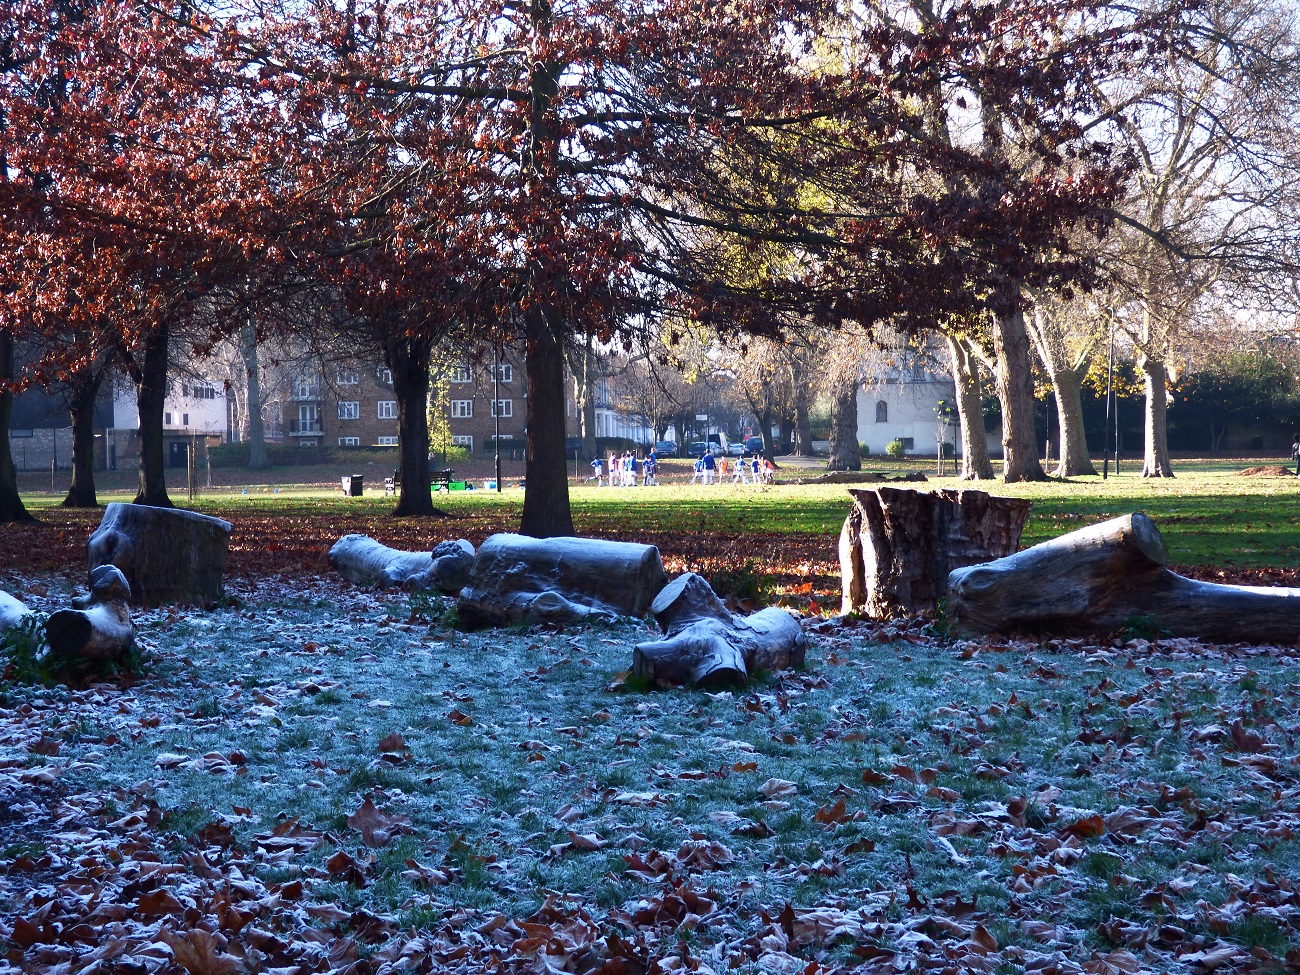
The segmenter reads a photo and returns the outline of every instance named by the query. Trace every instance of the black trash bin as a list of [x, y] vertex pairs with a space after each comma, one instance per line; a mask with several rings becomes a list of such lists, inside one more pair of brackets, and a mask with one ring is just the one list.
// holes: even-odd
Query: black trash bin
[[341, 477], [341, 483], [343, 494], [349, 497], [361, 497], [363, 493], [363, 475], [351, 475]]

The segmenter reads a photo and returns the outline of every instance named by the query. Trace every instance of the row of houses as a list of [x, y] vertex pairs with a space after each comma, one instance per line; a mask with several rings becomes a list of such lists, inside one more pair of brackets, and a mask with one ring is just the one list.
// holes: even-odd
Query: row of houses
[[[261, 398], [265, 442], [305, 448], [397, 446], [397, 403], [390, 370], [381, 363], [354, 362], [340, 367], [297, 369], [283, 381], [268, 383]], [[497, 434], [512, 447], [526, 438], [527, 389], [522, 363], [507, 355], [498, 365], [464, 363], [450, 368], [442, 404], [449, 446], [462, 446], [473, 452], [491, 451]], [[169, 464], [184, 467], [190, 443], [216, 444], [241, 441], [247, 429], [240, 398], [223, 381], [187, 376], [173, 379], [164, 408], [164, 431]], [[31, 389], [16, 398], [10, 425], [15, 464], [21, 471], [71, 467], [72, 440], [69, 417], [60, 397]], [[138, 414], [133, 389], [122, 381], [104, 389], [95, 411], [97, 461], [104, 470], [136, 464], [139, 453]], [[643, 420], [615, 411], [609, 383], [595, 384], [596, 435], [650, 442], [655, 435]], [[571, 383], [566, 383], [567, 434], [578, 437], [581, 427]]]

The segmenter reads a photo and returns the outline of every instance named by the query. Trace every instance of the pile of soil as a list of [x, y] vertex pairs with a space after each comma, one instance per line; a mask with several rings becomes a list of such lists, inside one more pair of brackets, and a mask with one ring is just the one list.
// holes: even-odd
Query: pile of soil
[[1267, 466], [1257, 466], [1248, 468], [1235, 472], [1235, 476], [1287, 477], [1291, 477], [1295, 476], [1295, 472], [1281, 465], [1271, 465]]

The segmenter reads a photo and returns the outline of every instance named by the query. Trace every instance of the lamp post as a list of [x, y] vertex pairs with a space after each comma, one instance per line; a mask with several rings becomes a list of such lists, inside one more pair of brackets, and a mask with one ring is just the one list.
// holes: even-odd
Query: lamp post
[[495, 482], [496, 490], [499, 494], [502, 490], [501, 482], [500, 427], [500, 347], [498, 343], [494, 348], [493, 378], [494, 390], [493, 411], [494, 425], [495, 468]]
[[[1110, 451], [1110, 437], [1114, 358], [1114, 317], [1113, 310], [1108, 309], [1109, 331], [1108, 375], [1103, 444], [1103, 480], [1108, 479]], [[1118, 475], [1118, 459], [1116, 455], [1116, 472]]]

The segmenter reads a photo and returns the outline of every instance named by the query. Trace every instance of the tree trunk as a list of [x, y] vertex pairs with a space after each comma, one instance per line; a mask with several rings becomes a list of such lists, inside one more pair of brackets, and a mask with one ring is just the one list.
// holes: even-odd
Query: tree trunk
[[1135, 513], [1085, 528], [996, 561], [954, 570], [949, 579], [948, 615], [951, 624], [961, 633], [1025, 630], [1035, 633], [1106, 634], [1126, 628], [1152, 637], [1164, 634], [1217, 641], [1294, 644], [1300, 629], [1300, 589], [1216, 585], [1187, 579], [1164, 568], [1169, 555], [1157, 527], [1143, 514]]
[[844, 523], [839, 542], [842, 583], [842, 613], [863, 612], [875, 618], [934, 612], [947, 591], [949, 573], [956, 567], [983, 562], [1015, 552], [1030, 509], [1029, 500], [995, 497], [976, 490], [924, 492], [901, 488], [848, 489], [854, 505]]
[[948, 340], [956, 393], [956, 404], [962, 444], [962, 480], [992, 480], [995, 475], [989, 455], [983, 419], [981, 384], [978, 360], [971, 351], [965, 339], [948, 334]]
[[775, 460], [775, 447], [771, 430], [772, 426], [772, 409], [765, 409], [758, 417], [761, 427], [761, 435], [763, 443], [763, 455], [774, 467], [778, 466]]
[[239, 346], [246, 376], [245, 407], [249, 444], [248, 467], [255, 470], [264, 468], [266, 464], [265, 440], [260, 391], [260, 367], [258, 359], [258, 346], [255, 326], [251, 320], [246, 320], [240, 331]]
[[397, 401], [399, 466], [400, 475], [398, 503], [393, 512], [394, 516], [430, 516], [443, 513], [436, 510], [432, 502], [428, 453], [430, 448], [428, 427], [427, 404], [430, 380], [430, 359], [432, 343], [426, 339], [417, 337], [400, 337], [384, 342], [385, 361], [392, 374], [394, 393]]
[[88, 562], [92, 574], [97, 567], [111, 563], [121, 569], [129, 584], [133, 601], [146, 606], [177, 603], [207, 606], [216, 603], [223, 595], [223, 576], [231, 529], [230, 522], [188, 511], [133, 504], [110, 503], [106, 508], [100, 523], [87, 543]]
[[1054, 390], [1061, 441], [1060, 446], [1060, 460], [1054, 473], [1059, 477], [1067, 477], [1098, 474], [1089, 456], [1083, 422], [1081, 388], [1082, 375], [1080, 371], [1062, 368], [1054, 371], [1051, 379]]
[[1035, 431], [1032, 362], [1030, 354], [1030, 342], [1019, 301], [1019, 283], [1011, 282], [1005, 285], [1000, 308], [995, 311], [993, 335], [996, 359], [995, 380], [1002, 411], [1003, 478], [1006, 483], [1047, 480], [1047, 476], [1038, 458]]
[[93, 363], [87, 368], [76, 372], [69, 378], [69, 407], [73, 439], [72, 481], [61, 507], [74, 508], [93, 508], [98, 506], [94, 478], [95, 459], [94, 422], [95, 403], [105, 375], [104, 371]]
[[349, 534], [341, 538], [331, 549], [328, 555], [329, 564], [355, 585], [383, 588], [398, 587], [409, 589], [437, 589], [450, 594], [456, 594], [469, 583], [474, 561], [474, 547], [466, 540], [440, 542], [431, 552], [411, 552], [390, 548], [367, 536], [360, 534]]
[[1167, 372], [1162, 360], [1143, 354], [1139, 358], [1139, 367], [1144, 376], [1145, 395], [1144, 440], [1145, 449], [1142, 477], [1174, 477], [1167, 442], [1167, 392], [1166, 388]]
[[663, 587], [650, 608], [666, 637], [662, 640], [638, 644], [634, 649], [633, 673], [654, 683], [710, 688], [745, 684], [758, 670], [772, 671], [803, 666], [807, 641], [797, 620], [783, 610], [772, 606], [744, 618], [732, 614], [718, 598], [707, 581], [695, 573], [686, 573]]
[[138, 491], [133, 503], [165, 508], [174, 507], [167, 493], [165, 474], [164, 412], [168, 379], [169, 327], [165, 322], [152, 330], [145, 343], [143, 359], [136, 388], [139, 419], [139, 470]]
[[507, 625], [519, 622], [579, 622], [590, 617], [643, 616], [666, 581], [658, 549], [653, 546], [573, 537], [536, 538], [508, 533], [490, 536], [478, 550], [470, 583], [462, 592], [456, 604], [461, 620], [468, 625]]
[[861, 470], [861, 455], [857, 432], [857, 394], [858, 384], [856, 380], [845, 383], [836, 391], [832, 402], [830, 456], [827, 466], [829, 470], [852, 471]]
[[814, 456], [809, 413], [809, 398], [806, 383], [796, 383], [795, 395], [794, 452], [796, 456], [809, 457]]
[[572, 536], [573, 528], [569, 497], [565, 434], [564, 383], [560, 312], [550, 304], [544, 307], [530, 309], [525, 316], [526, 335], [525, 358], [528, 388], [527, 408], [526, 485], [520, 533], [539, 538]]
[[16, 470], [13, 462], [10, 435], [10, 420], [12, 411], [13, 393], [4, 384], [15, 379], [15, 358], [13, 335], [9, 332], [0, 328], [0, 523], [6, 523], [35, 520], [25, 508], [18, 492]]

